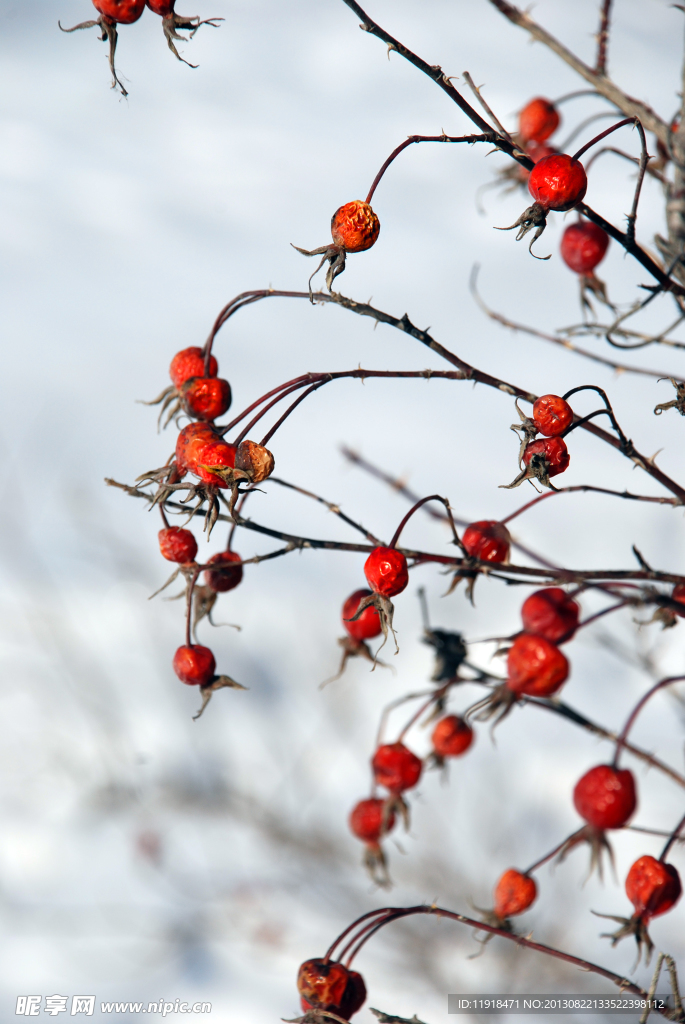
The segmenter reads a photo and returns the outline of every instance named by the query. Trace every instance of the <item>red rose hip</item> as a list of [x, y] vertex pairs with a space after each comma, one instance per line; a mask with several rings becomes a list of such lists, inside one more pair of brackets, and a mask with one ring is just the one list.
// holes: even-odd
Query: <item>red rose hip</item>
[[349, 596], [342, 607], [342, 620], [344, 628], [353, 639], [361, 641], [368, 640], [380, 635], [382, 629], [379, 615], [375, 607], [371, 605], [364, 609], [359, 618], [353, 621], [348, 621], [355, 615], [362, 600], [372, 593], [367, 589], [359, 589]]
[[392, 808], [386, 816], [386, 801], [375, 798], [370, 798], [358, 802], [351, 812], [349, 819], [349, 826], [354, 836], [367, 843], [374, 845], [378, 843], [382, 836], [391, 831], [395, 823], [395, 814]]
[[92, 0], [94, 6], [99, 13], [113, 22], [120, 24], [131, 24], [137, 21], [141, 16], [145, 8], [145, 0]]
[[626, 824], [636, 809], [637, 801], [634, 778], [630, 770], [620, 770], [610, 765], [602, 764], [590, 769], [576, 784], [573, 795], [574, 806], [584, 820], [599, 829], [608, 829], [619, 828]]
[[636, 912], [645, 922], [670, 910], [680, 898], [682, 890], [679, 874], [673, 865], [659, 861], [648, 854], [639, 858], [631, 867], [626, 878], [625, 887], [626, 894], [635, 907]]
[[[189, 347], [177, 353], [172, 360], [169, 371], [172, 382], [176, 388], [180, 388], [188, 380], [195, 377], [205, 377], [205, 358], [203, 349], [196, 347]], [[216, 377], [218, 370], [218, 365], [214, 355], [210, 356], [209, 377]]]
[[215, 377], [196, 377], [188, 380], [180, 387], [184, 409], [190, 415], [201, 420], [212, 421], [225, 413], [231, 405], [231, 389], [228, 381]]
[[376, 751], [371, 762], [375, 780], [394, 794], [398, 794], [415, 786], [419, 781], [422, 770], [422, 761], [401, 742], [397, 742], [393, 744], [382, 745]]
[[577, 603], [560, 588], [552, 587], [533, 592], [524, 602], [521, 611], [524, 630], [528, 633], [538, 634], [554, 644], [570, 640], [577, 629], [580, 608]]
[[494, 890], [494, 913], [501, 921], [521, 913], [530, 907], [537, 897], [537, 885], [531, 876], [523, 874], [515, 869], [507, 869], [500, 878]]
[[540, 143], [550, 137], [560, 124], [560, 117], [556, 108], [548, 99], [537, 97], [530, 101], [521, 111], [519, 115], [519, 133], [523, 140]]
[[214, 592], [221, 593], [228, 592], [239, 585], [243, 577], [243, 568], [240, 555], [233, 551], [222, 551], [210, 557], [207, 564], [217, 567], [205, 571], [205, 582]]
[[178, 527], [168, 527], [159, 531], [158, 538], [161, 553], [165, 559], [180, 564], [192, 562], [196, 557], [198, 548], [196, 539], [190, 530]]
[[587, 179], [582, 163], [565, 154], [555, 154], [539, 160], [531, 171], [528, 181], [529, 191], [535, 201], [545, 210], [567, 211], [577, 205], [585, 195], [587, 187]]
[[570, 463], [570, 456], [564, 440], [560, 437], [552, 437], [531, 441], [524, 449], [523, 458], [524, 466], [529, 467], [533, 461], [533, 468], [537, 465], [541, 467], [549, 478], [563, 473], [568, 467]]
[[360, 201], [352, 201], [339, 208], [333, 216], [331, 223], [331, 232], [334, 243], [342, 247], [347, 253], [354, 253], [364, 251], [372, 247], [378, 238], [380, 227], [378, 218], [368, 203]]
[[215, 674], [216, 665], [214, 655], [209, 648], [199, 645], [183, 645], [177, 649], [173, 661], [173, 667], [176, 674], [181, 681], [188, 685], [197, 685], [204, 686], [212, 679]]
[[562, 258], [568, 267], [575, 272], [582, 275], [587, 275], [591, 274], [604, 257], [608, 248], [610, 240], [609, 236], [602, 228], [590, 221], [581, 221], [567, 227], [563, 233], [560, 249]]
[[539, 432], [548, 437], [556, 436], [562, 434], [573, 421], [574, 415], [570, 405], [560, 396], [549, 394], [537, 399], [533, 406], [533, 421]]
[[675, 610], [675, 614], [681, 617], [685, 617], [685, 584], [676, 584], [670, 596], [673, 601], [683, 604], [683, 610]]
[[374, 549], [368, 557], [364, 567], [364, 572], [369, 585], [374, 592], [390, 597], [396, 596], [404, 590], [408, 583], [408, 571], [406, 557], [395, 548], [381, 546]]
[[509, 556], [511, 540], [509, 532], [503, 524], [497, 521], [477, 521], [467, 527], [462, 538], [462, 542], [469, 555], [483, 561], [499, 563], [506, 562]]
[[545, 637], [534, 634], [522, 634], [517, 637], [509, 651], [507, 661], [508, 673], [507, 688], [517, 695], [547, 697], [558, 691], [568, 677], [569, 671], [568, 661], [561, 651]]
[[437, 722], [432, 734], [433, 751], [441, 758], [460, 756], [468, 750], [473, 741], [474, 735], [473, 731], [467, 722], [455, 715], [448, 715]]

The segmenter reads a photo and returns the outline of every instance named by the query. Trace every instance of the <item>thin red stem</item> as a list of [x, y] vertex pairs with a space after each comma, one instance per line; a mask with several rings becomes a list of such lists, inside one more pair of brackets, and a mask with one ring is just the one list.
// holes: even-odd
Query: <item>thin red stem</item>
[[637, 124], [637, 118], [632, 117], [623, 119], [619, 122], [595, 137], [587, 143], [573, 155], [572, 159], [577, 160], [590, 148], [598, 142], [620, 128], [628, 124]]
[[[260, 444], [265, 447], [271, 438], [283, 423], [295, 409], [300, 404], [311, 394], [325, 384], [328, 380], [321, 380], [310, 387], [291, 404], [288, 408], [262, 439]], [[243, 431], [241, 438], [245, 436], [246, 431]]]
[[621, 751], [626, 741], [628, 734], [641, 710], [652, 696], [657, 692], [665, 687], [674, 683], [684, 681], [685, 675], [670, 677], [661, 680], [655, 684], [644, 694], [630, 714], [626, 722], [622, 731], [617, 739], [616, 748], [613, 764], [614, 769], [618, 767], [618, 762]]
[[420, 136], [416, 135], [410, 136], [393, 151], [383, 164], [373, 182], [365, 201], [370, 204], [375, 191], [384, 174], [390, 165], [402, 151], [412, 144], [423, 142], [456, 143], [466, 142], [471, 143], [482, 141], [495, 141], [498, 135], [494, 130], [487, 135], [475, 136], [449, 137], [445, 135], [435, 136]]
[[324, 957], [324, 962], [328, 962], [332, 955], [335, 949], [339, 944], [357, 925], [371, 917], [393, 912], [397, 908], [387, 907], [368, 912], [355, 920], [345, 929], [338, 936], [327, 950]]
[[667, 841], [661, 853], [659, 860], [664, 863], [671, 848], [678, 838], [685, 825], [685, 816], [682, 818]]
[[395, 548], [402, 532], [407, 522], [419, 508], [429, 501], [435, 500], [444, 504], [449, 514], [449, 504], [446, 499], [439, 495], [435, 494], [422, 498], [416, 502], [403, 518], [400, 523], [389, 545], [390, 548]]
[[560, 843], [550, 852], [531, 865], [523, 874], [527, 876], [549, 861], [560, 852], [563, 848], [578, 832], [574, 832]]

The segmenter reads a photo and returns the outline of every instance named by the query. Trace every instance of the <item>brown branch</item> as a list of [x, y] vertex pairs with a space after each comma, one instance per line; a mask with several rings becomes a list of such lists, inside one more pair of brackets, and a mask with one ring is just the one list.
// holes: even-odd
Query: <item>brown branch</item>
[[603, 0], [601, 13], [600, 24], [597, 39], [597, 56], [595, 68], [595, 74], [606, 78], [607, 47], [608, 49], [609, 26], [611, 6], [612, 0]]

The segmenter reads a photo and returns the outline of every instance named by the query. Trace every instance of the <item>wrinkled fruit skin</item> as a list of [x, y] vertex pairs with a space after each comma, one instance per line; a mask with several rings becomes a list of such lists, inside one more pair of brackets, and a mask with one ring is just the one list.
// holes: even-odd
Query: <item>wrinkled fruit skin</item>
[[549, 478], [562, 473], [567, 469], [570, 462], [570, 456], [564, 440], [559, 436], [531, 441], [526, 447], [523, 454], [523, 463], [527, 467], [535, 454], [543, 456], [548, 465], [547, 471]]
[[560, 248], [561, 256], [568, 267], [576, 273], [586, 275], [591, 273], [604, 257], [608, 248], [610, 240], [609, 236], [602, 228], [590, 221], [581, 221], [566, 228], [563, 235]]
[[459, 756], [467, 751], [473, 742], [474, 734], [467, 722], [455, 715], [449, 715], [437, 722], [432, 734], [432, 741], [434, 752], [442, 758]]
[[503, 524], [497, 521], [477, 521], [467, 527], [462, 538], [462, 542], [469, 555], [483, 561], [500, 563], [508, 561], [511, 540], [509, 532]]
[[550, 587], [535, 592], [528, 597], [522, 606], [521, 612], [524, 630], [528, 633], [538, 634], [554, 644], [570, 640], [577, 629], [580, 609], [577, 603], [559, 587]]
[[494, 890], [494, 905], [493, 909], [496, 916], [502, 920], [521, 913], [530, 907], [537, 897], [537, 885], [532, 877], [525, 875], [514, 869], [507, 869], [500, 878]]
[[542, 396], [536, 400], [533, 406], [533, 421], [539, 432], [548, 437], [556, 436], [562, 434], [573, 421], [574, 414], [569, 404], [559, 396], [550, 394]]
[[216, 665], [214, 655], [209, 648], [199, 645], [183, 645], [177, 649], [173, 661], [173, 669], [180, 680], [187, 685], [197, 685], [204, 686], [211, 680], [215, 673]]
[[[169, 370], [170, 377], [174, 385], [178, 389], [187, 381], [194, 377], [205, 378], [205, 361], [203, 351], [200, 347], [190, 347], [178, 352], [173, 358]], [[216, 377], [218, 370], [217, 361], [213, 355], [210, 358], [209, 377]]]
[[221, 569], [205, 570], [205, 582], [214, 592], [221, 593], [228, 592], [239, 585], [243, 577], [243, 568], [240, 555], [232, 551], [223, 551], [214, 555], [209, 559], [207, 564], [222, 566]]
[[546, 157], [537, 162], [530, 174], [528, 181], [529, 191], [535, 201], [546, 210], [566, 211], [571, 209], [579, 203], [585, 195], [587, 187], [587, 180], [584, 168], [580, 162], [565, 154], [559, 154]]
[[422, 770], [422, 761], [400, 742], [380, 746], [376, 751], [371, 762], [375, 780], [379, 785], [383, 785], [391, 792], [397, 794], [414, 787], [418, 783]]
[[395, 823], [395, 812], [391, 810], [385, 823], [385, 829], [383, 829], [383, 822], [385, 801], [375, 798], [361, 800], [353, 809], [349, 818], [349, 825], [353, 835], [361, 840], [370, 844], [377, 844], [383, 835], [391, 831]]
[[626, 824], [636, 809], [637, 801], [634, 778], [630, 770], [618, 770], [609, 765], [598, 765], [586, 773], [576, 785], [573, 795], [574, 806], [582, 818], [590, 824], [600, 829], [619, 828]]
[[183, 564], [194, 561], [198, 550], [197, 542], [192, 532], [186, 529], [177, 527], [168, 527], [159, 531], [158, 536], [160, 551], [164, 558], [172, 562]]
[[523, 140], [539, 143], [543, 142], [552, 135], [559, 125], [560, 117], [554, 105], [548, 100], [541, 97], [537, 97], [530, 101], [519, 114], [519, 133]]
[[274, 470], [275, 462], [273, 454], [266, 448], [252, 441], [244, 440], [238, 446], [235, 458], [235, 468], [240, 469], [247, 473], [252, 483], [258, 483], [268, 478]]
[[221, 477], [211, 471], [211, 467], [234, 468], [236, 460], [236, 447], [224, 441], [208, 424], [200, 422], [188, 424], [179, 434], [176, 446], [176, 463], [181, 476], [190, 471], [205, 483], [225, 489], [228, 485]]
[[684, 604], [683, 611], [675, 610], [675, 614], [681, 617], [685, 617], [685, 584], [679, 584], [675, 585], [671, 594], [671, 600]]
[[366, 578], [372, 590], [387, 597], [392, 597], [402, 592], [408, 584], [408, 571], [406, 558], [402, 553], [393, 548], [385, 547], [376, 547], [367, 558], [364, 568]]
[[532, 634], [522, 634], [517, 637], [509, 651], [507, 661], [508, 673], [507, 688], [516, 694], [524, 694], [530, 696], [547, 697], [555, 693], [563, 684], [569, 675], [569, 664], [563, 653], [552, 643], [543, 636]]
[[345, 252], [352, 253], [364, 251], [373, 246], [379, 236], [380, 226], [378, 218], [369, 204], [358, 200], [347, 203], [340, 207], [332, 217], [331, 226], [331, 232], [334, 243], [344, 248]]
[[375, 607], [370, 604], [355, 621], [346, 621], [354, 616], [361, 601], [372, 593], [366, 589], [359, 589], [347, 598], [342, 609], [342, 617], [343, 625], [348, 634], [355, 639], [361, 641], [368, 640], [380, 635], [382, 629], [379, 615]]
[[625, 887], [626, 894], [635, 907], [636, 913], [646, 921], [665, 913], [673, 907], [682, 894], [682, 886], [678, 872], [673, 865], [660, 862], [648, 854], [639, 858], [631, 867], [626, 878]]
[[[558, 150], [551, 146], [532, 141], [527, 143], [523, 147], [527, 156], [535, 163], [548, 156], [554, 155], [558, 154]], [[519, 164], [517, 167], [517, 174], [519, 178], [523, 183], [527, 183], [530, 173], [528, 169]]]
[[230, 407], [232, 398], [230, 385], [226, 380], [215, 377], [196, 377], [188, 380], [182, 385], [181, 390], [183, 404], [188, 414], [198, 419], [206, 421], [212, 421], [226, 412]]
[[141, 16], [145, 8], [145, 0], [93, 0], [93, 5], [100, 14], [114, 22], [121, 24], [131, 24], [137, 21]]
[[347, 1019], [360, 1009], [366, 999], [366, 988], [361, 975], [346, 968], [341, 963], [331, 962], [325, 963], [323, 959], [310, 959], [301, 965], [298, 974], [297, 985], [301, 998], [301, 1004], [304, 1011], [314, 1008], [327, 1010]]

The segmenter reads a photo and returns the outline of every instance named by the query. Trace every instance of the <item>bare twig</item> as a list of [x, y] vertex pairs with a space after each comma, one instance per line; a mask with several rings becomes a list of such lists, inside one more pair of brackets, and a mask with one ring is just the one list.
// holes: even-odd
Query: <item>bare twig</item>
[[605, 77], [606, 73], [607, 52], [609, 35], [609, 26], [611, 6], [612, 0], [602, 0], [602, 5], [599, 30], [597, 37], [597, 56], [595, 68], [595, 74]]

